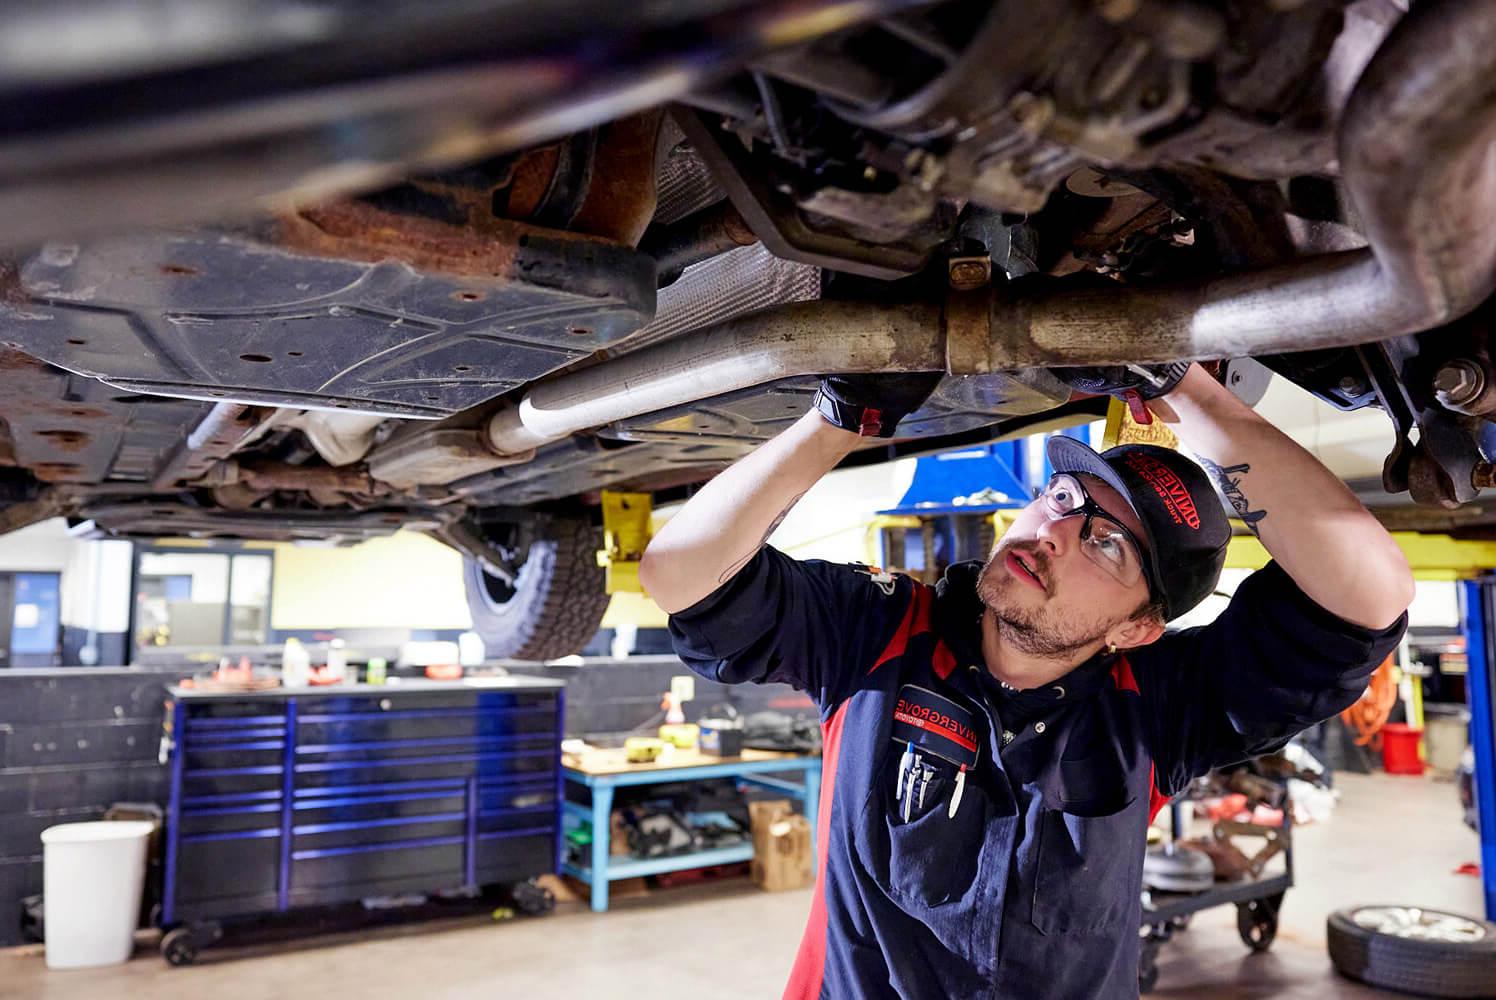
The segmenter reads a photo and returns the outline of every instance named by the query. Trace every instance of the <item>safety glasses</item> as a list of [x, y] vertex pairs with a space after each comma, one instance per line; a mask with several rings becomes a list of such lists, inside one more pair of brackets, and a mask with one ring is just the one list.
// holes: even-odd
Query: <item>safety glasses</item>
[[1061, 473], [1053, 476], [1038, 498], [1040, 508], [1051, 521], [1079, 515], [1085, 518], [1080, 531], [1080, 547], [1085, 556], [1124, 586], [1130, 587], [1142, 580], [1151, 581], [1153, 575], [1146, 551], [1129, 529], [1098, 504], [1086, 491], [1078, 478], [1070, 474]]

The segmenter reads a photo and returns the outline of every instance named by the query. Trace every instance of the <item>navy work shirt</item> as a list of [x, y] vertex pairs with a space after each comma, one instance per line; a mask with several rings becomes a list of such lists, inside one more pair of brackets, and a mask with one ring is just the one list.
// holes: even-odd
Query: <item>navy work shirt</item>
[[810, 694], [821, 710], [824, 741], [817, 879], [812, 909], [785, 998], [1136, 998], [1145, 829], [1162, 804], [1208, 770], [1281, 748], [1292, 735], [1352, 704], [1403, 632], [1406, 617], [1380, 633], [1343, 621], [1312, 602], [1275, 563], [1245, 579], [1227, 610], [1211, 625], [1164, 635], [1153, 645], [1088, 661], [1046, 688], [1017, 692], [998, 688], [983, 664], [976, 562], [952, 566], [937, 588], [863, 567], [795, 560], [767, 547], [724, 586], [669, 621], [676, 651], [692, 670], [714, 681], [785, 682]]

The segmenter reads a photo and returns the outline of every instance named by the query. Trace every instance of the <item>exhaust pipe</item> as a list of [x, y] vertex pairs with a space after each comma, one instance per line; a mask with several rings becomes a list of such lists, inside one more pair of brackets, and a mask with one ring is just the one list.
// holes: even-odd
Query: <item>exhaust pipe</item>
[[955, 294], [943, 309], [931, 304], [894, 305], [821, 301], [776, 307], [730, 321], [535, 387], [518, 405], [496, 413], [487, 424], [487, 443], [500, 454], [513, 455], [586, 429], [786, 377], [832, 372], [917, 371], [986, 372], [1039, 367], [1209, 359], [1345, 346], [1418, 332], [1442, 325], [1472, 310], [1496, 289], [1496, 72], [1488, 71], [1496, 43], [1496, 0], [1446, 0], [1419, 4], [1395, 27], [1354, 88], [1341, 123], [1340, 154], [1343, 179], [1370, 245], [1188, 287], [1133, 289], [1123, 286], [1071, 289], [1061, 280], [1036, 290]]
[[516, 454], [589, 428], [785, 378], [827, 372], [937, 371], [947, 369], [945, 324], [938, 304], [884, 304], [822, 300], [784, 305], [752, 313], [535, 387], [516, 406], [498, 411], [487, 424], [487, 443], [502, 455]]

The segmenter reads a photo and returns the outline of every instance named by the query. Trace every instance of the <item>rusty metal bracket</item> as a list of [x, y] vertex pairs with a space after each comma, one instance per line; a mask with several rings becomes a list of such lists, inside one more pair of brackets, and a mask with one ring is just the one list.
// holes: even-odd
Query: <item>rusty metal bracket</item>
[[953, 375], [989, 374], [995, 368], [992, 356], [993, 339], [990, 332], [990, 311], [991, 293], [985, 286], [968, 291], [953, 290], [948, 294], [944, 309], [946, 361], [946, 371]]

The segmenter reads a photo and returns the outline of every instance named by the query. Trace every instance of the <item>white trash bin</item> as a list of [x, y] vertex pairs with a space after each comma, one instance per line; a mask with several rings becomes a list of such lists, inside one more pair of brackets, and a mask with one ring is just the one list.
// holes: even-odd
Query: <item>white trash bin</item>
[[140, 910], [147, 858], [147, 844], [154, 824], [142, 821], [106, 821], [64, 824], [47, 828], [40, 834], [44, 849], [45, 964], [52, 969], [79, 968], [123, 963], [129, 959]]

